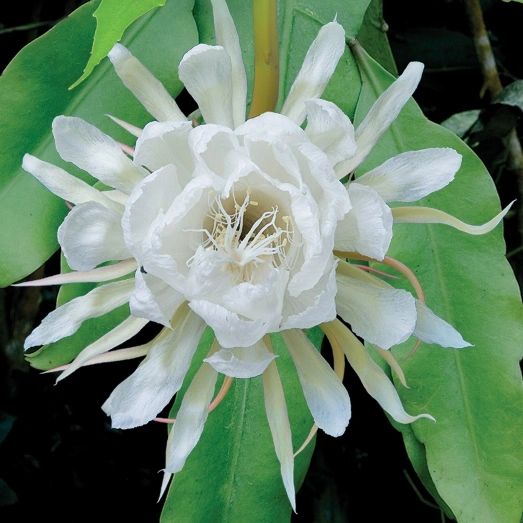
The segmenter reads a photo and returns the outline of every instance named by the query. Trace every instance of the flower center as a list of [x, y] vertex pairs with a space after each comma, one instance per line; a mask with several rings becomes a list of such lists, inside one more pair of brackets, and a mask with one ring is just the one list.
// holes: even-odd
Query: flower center
[[267, 210], [262, 210], [258, 201], [251, 198], [251, 193], [248, 190], [240, 204], [235, 195], [223, 200], [218, 194], [210, 205], [205, 227], [199, 230], [204, 236], [203, 246], [207, 251], [211, 250], [220, 254], [223, 260], [225, 269], [233, 273], [242, 281], [251, 281], [254, 269], [262, 263], [270, 263], [273, 267], [287, 266], [287, 249], [292, 239], [292, 222], [289, 216], [282, 216], [277, 205]]

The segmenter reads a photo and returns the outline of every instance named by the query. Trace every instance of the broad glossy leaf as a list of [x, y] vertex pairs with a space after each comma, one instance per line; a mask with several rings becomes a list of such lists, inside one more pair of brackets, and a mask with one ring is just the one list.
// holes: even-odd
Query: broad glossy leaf
[[[407, 410], [413, 412], [430, 412], [437, 420], [436, 424], [421, 419], [412, 425], [413, 434], [425, 449], [428, 469], [438, 491], [460, 522], [484, 521], [518, 523], [521, 515], [522, 469], [522, 450], [519, 442], [522, 431], [522, 398], [521, 377], [518, 364], [523, 346], [521, 305], [517, 285], [504, 253], [501, 227], [483, 237], [468, 236], [441, 225], [418, 225], [403, 224], [395, 226], [395, 236], [390, 255], [401, 260], [415, 271], [426, 292], [428, 304], [435, 312], [455, 326], [474, 347], [458, 350], [424, 345], [411, 356], [412, 343], [396, 349], [396, 355], [404, 369], [411, 389], [398, 388]], [[487, 171], [475, 154], [451, 132], [426, 120], [415, 103], [411, 102], [405, 108], [389, 133], [382, 138], [365, 167], [370, 167], [402, 151], [438, 146], [454, 148], [463, 155], [463, 163], [455, 181], [446, 188], [430, 196], [421, 204], [445, 210], [470, 223], [483, 223], [499, 211], [499, 202], [494, 185]], [[360, 49], [358, 53], [363, 85], [355, 120], [360, 121], [374, 100], [392, 82], [392, 77]]]
[[[104, 115], [110, 113], [141, 126], [152, 119], [117, 78], [108, 60], [104, 60], [89, 79], [72, 92], [67, 88], [79, 77], [88, 58], [96, 22], [92, 14], [98, 3], [88, 3], [43, 36], [23, 49], [5, 70], [0, 80], [0, 103], [3, 108], [0, 139], [4, 145], [0, 151], [0, 286], [5, 286], [26, 276], [43, 263], [57, 249], [56, 230], [67, 210], [64, 204], [20, 168], [23, 153], [29, 152], [48, 161], [60, 163], [52, 142], [50, 131], [53, 118], [59, 114], [70, 114], [84, 118], [123, 142], [129, 138]], [[196, 43], [196, 31], [192, 14], [192, 0], [171, 0], [162, 8], [141, 18], [129, 28], [123, 41], [166, 85], [174, 95], [183, 88], [177, 78], [176, 65], [185, 51]], [[86, 176], [66, 165], [61, 164], [72, 172]]]
[[70, 88], [75, 88], [91, 74], [95, 68], [107, 54], [115, 43], [119, 41], [128, 27], [139, 18], [156, 7], [165, 5], [165, 0], [127, 0], [124, 4], [119, 0], [101, 0], [99, 6], [93, 14], [97, 21], [97, 23], [90, 57], [81, 76]]
[[[162, 515], [162, 523], [189, 523], [200, 521], [266, 523], [282, 522], [290, 520], [291, 508], [283, 488], [279, 464], [276, 457], [265, 412], [261, 377], [249, 379], [236, 379], [225, 400], [209, 416], [200, 441], [189, 457], [183, 470], [176, 475], [169, 491]], [[277, 365], [282, 380], [293, 433], [293, 448], [298, 448], [305, 438], [313, 423], [305, 403], [292, 361], [280, 336], [273, 336], [274, 351], [278, 354]], [[295, 482], [297, 486], [301, 485], [313, 451], [313, 443], [295, 461]], [[171, 414], [174, 418], [186, 389], [194, 373], [209, 349], [209, 345], [200, 348], [194, 359], [196, 363], [187, 377]]]

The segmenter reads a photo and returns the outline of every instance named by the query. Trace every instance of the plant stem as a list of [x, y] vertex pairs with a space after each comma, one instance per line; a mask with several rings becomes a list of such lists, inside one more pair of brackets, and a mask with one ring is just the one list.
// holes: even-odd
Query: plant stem
[[274, 110], [278, 99], [279, 75], [279, 51], [277, 27], [277, 0], [252, 0], [255, 53], [255, 74], [253, 94], [249, 117], [254, 117], [264, 112]]
[[[494, 55], [483, 17], [481, 5], [479, 0], [465, 0], [466, 9], [470, 22], [473, 34], [476, 50], [484, 79], [484, 85], [482, 89], [482, 95], [486, 89], [490, 92], [491, 98], [495, 98], [503, 89]], [[516, 129], [512, 129], [509, 134], [506, 144], [508, 155], [509, 167], [517, 176], [520, 195], [523, 199], [523, 156], [522, 147]], [[523, 206], [520, 205], [519, 218], [519, 232], [523, 239]]]

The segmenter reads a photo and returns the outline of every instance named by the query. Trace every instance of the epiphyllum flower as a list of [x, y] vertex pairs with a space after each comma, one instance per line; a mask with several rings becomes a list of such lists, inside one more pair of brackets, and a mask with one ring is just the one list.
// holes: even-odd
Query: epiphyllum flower
[[[344, 353], [371, 395], [398, 421], [406, 424], [429, 414], [412, 416], [404, 411], [395, 388], [355, 336], [335, 318], [338, 313], [360, 337], [380, 348], [380, 353], [401, 376], [401, 370], [387, 349], [411, 337], [452, 348], [469, 345], [452, 327], [429, 310], [413, 275], [400, 263], [385, 257], [392, 233], [392, 220], [445, 223], [472, 233], [489, 232], [502, 218], [504, 213], [477, 229], [439, 211], [413, 207], [391, 211], [385, 201], [414, 201], [450, 183], [459, 167], [461, 157], [452, 149], [432, 149], [403, 153], [345, 186], [339, 180], [356, 169], [417, 87], [422, 64], [410, 64], [401, 77], [381, 96], [357, 130], [335, 104], [319, 99], [345, 48], [344, 30], [335, 21], [324, 26], [311, 46], [280, 114], [266, 113], [246, 121], [246, 80], [237, 33], [224, 0], [213, 0], [217, 46], [199, 45], [187, 52], [179, 65], [179, 76], [198, 104], [205, 123], [194, 128], [158, 80], [120, 44], [109, 55], [119, 76], [155, 119], [142, 130], [115, 119], [138, 138], [134, 149], [123, 147], [82, 119], [60, 116], [52, 124], [58, 154], [114, 189], [98, 190], [54, 166], [26, 154], [23, 167], [53, 192], [74, 206], [58, 230], [58, 240], [73, 272], [24, 285], [78, 282], [108, 282], [54, 310], [26, 339], [26, 348], [53, 342], [75, 333], [84, 320], [103, 315], [128, 301], [131, 316], [82, 351], [57, 379], [63, 379], [83, 365], [146, 356], [134, 373], [115, 389], [103, 406], [116, 428], [133, 428], [153, 420], [179, 390], [207, 324], [212, 328], [217, 340], [187, 389], [167, 444], [165, 488], [171, 475], [180, 471], [203, 431], [219, 373], [227, 376], [218, 397], [222, 397], [232, 378], [247, 378], [263, 374], [266, 411], [287, 494], [294, 508], [293, 451], [284, 395], [268, 334], [282, 331], [317, 427], [334, 436], [342, 435], [350, 417], [350, 400], [341, 383]], [[347, 262], [346, 258], [382, 260], [400, 269], [416, 286], [418, 299]], [[299, 329], [320, 325], [330, 340], [335, 354], [335, 373]], [[108, 352], [135, 336], [150, 320], [165, 326], [147, 345]]]

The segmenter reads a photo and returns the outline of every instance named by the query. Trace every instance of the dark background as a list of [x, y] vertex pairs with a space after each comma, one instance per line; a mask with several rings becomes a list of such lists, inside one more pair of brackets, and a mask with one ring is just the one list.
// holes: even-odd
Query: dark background
[[[54, 291], [0, 289], [0, 443], [0, 514], [3, 523], [29, 521], [34, 519], [76, 523], [91, 521], [136, 521], [145, 523], [158, 521], [161, 505], [156, 503], [161, 479], [157, 472], [163, 467], [166, 434], [164, 426], [152, 423], [144, 427], [128, 431], [111, 430], [108, 420], [100, 408], [110, 391], [135, 368], [132, 362], [76, 374], [74, 379], [53, 386], [54, 378], [29, 369], [20, 353], [23, 340], [35, 323], [53, 308]], [[336, 439], [319, 434], [315, 455], [305, 483], [298, 496], [298, 514], [294, 521], [320, 523], [392, 521], [437, 523], [446, 520], [421, 485], [407, 460], [400, 435], [389, 424], [378, 405], [364, 392], [349, 366], [345, 382], [350, 392], [354, 410], [350, 425], [344, 436]], [[385, 0], [384, 5], [392, 48], [400, 70], [412, 59], [426, 63], [426, 72], [415, 96], [430, 119], [440, 122], [454, 113], [487, 106], [490, 99], [480, 97], [482, 81], [463, 3], [459, 0]], [[0, 64], [1, 70], [22, 46], [45, 31], [82, 2], [25, 0], [4, 6], [0, 19]], [[523, 5], [493, 0], [482, 2], [504, 85], [523, 76], [521, 29], [523, 25]], [[503, 205], [518, 197], [516, 177], [506, 166], [502, 136], [488, 136], [476, 149], [494, 174]], [[516, 210], [504, 221], [509, 257], [521, 282], [521, 241]], [[53, 258], [45, 268], [46, 273], [57, 272], [57, 260]]]

